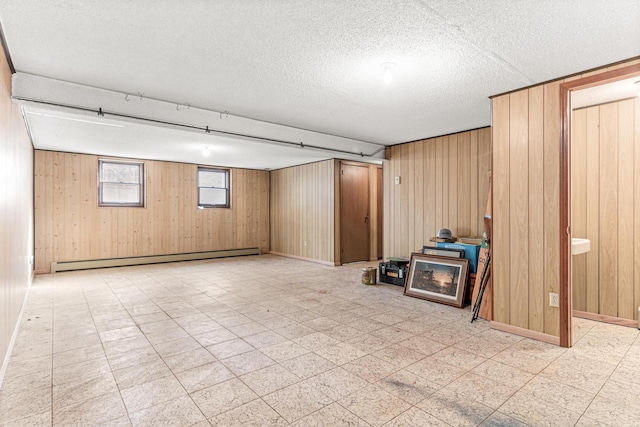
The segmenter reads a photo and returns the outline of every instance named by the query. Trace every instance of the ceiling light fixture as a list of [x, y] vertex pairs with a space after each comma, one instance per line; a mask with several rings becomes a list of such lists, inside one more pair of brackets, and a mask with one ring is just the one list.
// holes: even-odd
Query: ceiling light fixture
[[386, 62], [381, 64], [381, 68], [384, 70], [383, 79], [385, 83], [389, 84], [393, 80], [393, 76], [391, 70], [395, 67], [395, 63], [391, 62]]
[[203, 156], [208, 156], [210, 155], [210, 151], [208, 146], [206, 146], [203, 151], [203, 153], [202, 151]]

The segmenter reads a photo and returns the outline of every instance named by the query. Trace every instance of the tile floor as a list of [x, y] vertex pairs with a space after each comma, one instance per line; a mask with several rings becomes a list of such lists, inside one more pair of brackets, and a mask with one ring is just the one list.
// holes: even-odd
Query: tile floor
[[336, 268], [268, 255], [219, 260], [108, 269], [37, 276], [33, 285], [0, 396], [0, 425], [119, 426], [391, 426], [637, 426], [640, 422], [640, 339], [638, 330], [575, 319], [576, 346], [565, 349], [489, 329], [488, 321], [470, 322], [470, 309], [458, 309], [403, 296], [401, 288], [388, 285], [371, 287], [360, 284], [361, 264]]

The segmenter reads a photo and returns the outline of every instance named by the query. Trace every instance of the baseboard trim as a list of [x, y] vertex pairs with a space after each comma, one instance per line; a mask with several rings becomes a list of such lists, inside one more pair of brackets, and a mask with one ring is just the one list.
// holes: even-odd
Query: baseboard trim
[[630, 327], [636, 329], [640, 327], [638, 321], [632, 320], [611, 316], [605, 315], [586, 312], [577, 310], [573, 310], [573, 316], [576, 317], [606, 323], [613, 324], [621, 326]]
[[50, 273], [65, 271], [91, 269], [113, 267], [130, 266], [171, 262], [188, 261], [210, 259], [228, 257], [252, 255], [261, 255], [261, 248], [251, 248], [237, 249], [214, 251], [174, 254], [118, 258], [76, 261], [52, 262]]
[[339, 264], [329, 261], [322, 260], [311, 258], [303, 257], [295, 255], [282, 253], [273, 251], [268, 252], [268, 253], [273, 255], [290, 258], [296, 259], [304, 261], [316, 263], [329, 266], [335, 266], [339, 265]]
[[17, 339], [18, 332], [20, 327], [23, 315], [27, 302], [28, 297], [33, 281], [34, 273], [32, 269], [27, 287], [20, 311], [17, 318], [13, 333], [2, 362], [2, 366], [0, 368], [0, 391], [2, 388], [2, 386], [5, 375], [8, 368], [9, 360], [12, 353], [13, 348]]
[[560, 339], [559, 337], [523, 328], [494, 321], [490, 321], [490, 328], [493, 329], [513, 334], [559, 346], [560, 344]]

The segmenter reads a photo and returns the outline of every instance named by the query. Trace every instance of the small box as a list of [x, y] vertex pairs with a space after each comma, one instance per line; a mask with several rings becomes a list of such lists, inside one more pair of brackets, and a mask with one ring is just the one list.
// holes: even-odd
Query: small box
[[459, 242], [453, 243], [449, 243], [437, 242], [437, 247], [452, 249], [464, 249], [464, 258], [469, 259], [470, 263], [470, 273], [476, 273], [477, 269], [478, 261], [478, 257], [481, 245], [463, 243]]
[[379, 264], [379, 282], [384, 283], [391, 284], [399, 286], [404, 286], [407, 274], [408, 268], [408, 264], [401, 265], [391, 262], [383, 262]]

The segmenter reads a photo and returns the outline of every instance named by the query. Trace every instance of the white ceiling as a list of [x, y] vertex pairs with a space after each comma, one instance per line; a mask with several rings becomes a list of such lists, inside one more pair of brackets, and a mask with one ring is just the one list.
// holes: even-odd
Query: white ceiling
[[[26, 85], [22, 90], [32, 99], [107, 111], [97, 100], [119, 98], [110, 111], [155, 119], [157, 111], [166, 121], [184, 123], [186, 104], [194, 111], [187, 122], [198, 127], [226, 126], [224, 131], [369, 154], [378, 151], [379, 147], [490, 125], [490, 96], [640, 55], [640, 0], [456, 0], [267, 1], [247, 0], [185, 1], [1, 0], [0, 20], [15, 68], [37, 87], [41, 82], [29, 75], [49, 78], [46, 98]], [[275, 168], [333, 157], [360, 158], [356, 155], [290, 147], [282, 144], [192, 131], [128, 120], [121, 128], [67, 119], [85, 119], [88, 113], [25, 102], [27, 116], [36, 148], [43, 148], [256, 168]], [[228, 148], [204, 160], [200, 152], [208, 140]], [[393, 82], [384, 84], [380, 63], [395, 62]], [[105, 90], [96, 94], [71, 85], [68, 96], [61, 81]], [[142, 94], [135, 107], [125, 94]], [[109, 114], [89, 121], [120, 121]], [[154, 100], [166, 101], [173, 113]]]

